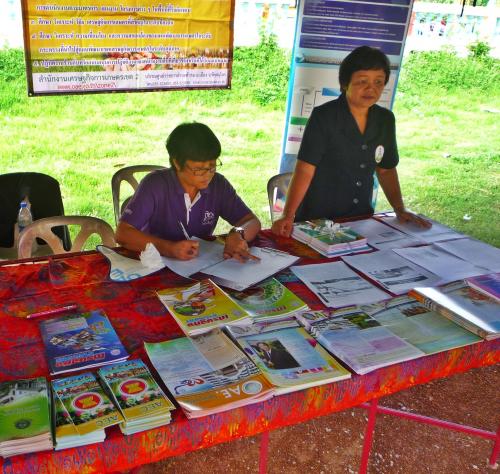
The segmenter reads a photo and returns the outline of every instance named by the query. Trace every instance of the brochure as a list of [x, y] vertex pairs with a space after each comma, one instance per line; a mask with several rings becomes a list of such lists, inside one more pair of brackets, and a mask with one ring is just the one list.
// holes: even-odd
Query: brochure
[[240, 346], [274, 387], [277, 394], [287, 393], [348, 378], [352, 375], [323, 349], [303, 328], [295, 327], [257, 334], [237, 337], [237, 341]]
[[52, 380], [52, 386], [55, 394], [60, 400], [70, 417], [79, 435], [85, 435], [94, 431], [97, 431], [124, 421], [122, 416], [108, 397], [98, 382], [95, 376], [90, 372], [86, 372], [78, 375]]
[[364, 374], [379, 368], [424, 356], [424, 352], [405, 341], [383, 326], [375, 319], [365, 312], [356, 310], [347, 313], [328, 310], [310, 313], [317, 313], [316, 318], [309, 315], [309, 319], [317, 319], [308, 325], [310, 326], [309, 332], [330, 352], [345, 363], [358, 374]]
[[440, 282], [440, 278], [432, 273], [398, 255], [393, 250], [384, 250], [368, 254], [353, 256], [341, 257], [345, 262], [376, 282], [395, 295], [400, 295], [406, 293], [413, 288], [417, 286], [428, 285], [435, 285]]
[[171, 418], [170, 412], [176, 408], [165, 395], [154, 379], [143, 361], [137, 359], [125, 361], [98, 369], [98, 375], [104, 383], [124, 418], [125, 422], [120, 425], [120, 429], [126, 434], [130, 434], [168, 424]]
[[418, 287], [413, 290], [409, 294], [427, 307], [439, 313], [470, 331], [488, 340], [495, 339], [500, 336], [500, 303], [495, 299], [470, 287], [466, 282], [460, 281], [440, 287]]
[[347, 225], [336, 224], [332, 221], [327, 219], [318, 219], [312, 221], [298, 222], [293, 224], [292, 237], [297, 240], [306, 244], [323, 255], [331, 257], [369, 250], [366, 237], [359, 234]]
[[156, 370], [188, 418], [195, 418], [212, 414], [268, 399], [273, 396], [273, 388], [253, 362], [244, 355], [220, 329], [214, 330], [191, 338], [183, 337], [159, 343], [145, 343], [145, 349]]
[[229, 289], [227, 292], [232, 299], [239, 305], [255, 320], [271, 320], [296, 313], [307, 308], [307, 305], [291, 291], [274, 278], [270, 278], [256, 285], [241, 291]]
[[189, 336], [199, 334], [220, 326], [234, 323], [247, 324], [251, 322], [251, 318], [244, 309], [237, 304], [211, 280], [207, 279], [191, 285], [160, 290], [156, 293], [160, 300], [177, 322], [185, 334]]
[[462, 259], [475, 265], [486, 269], [485, 273], [496, 272], [500, 272], [500, 249], [497, 248], [484, 242], [469, 238], [465, 238], [446, 242], [440, 242], [436, 244], [440, 248]]
[[494, 299], [500, 303], [500, 273], [494, 273], [468, 278], [467, 282], [469, 286], [481, 292]]
[[355, 304], [360, 304], [369, 303], [382, 300], [391, 297], [387, 293], [377, 288], [372, 284], [354, 272], [343, 262], [329, 262], [329, 263], [294, 266], [291, 269], [296, 276], [301, 279], [310, 290], [315, 293], [322, 302], [329, 307], [340, 307]]
[[109, 320], [102, 311], [98, 310], [80, 314], [63, 316], [43, 321], [39, 325], [51, 374], [58, 374], [107, 364], [128, 358], [128, 354], [120, 341]]
[[51, 432], [50, 405], [47, 381], [43, 376], [38, 378], [18, 380], [0, 383], [0, 456], [7, 457], [19, 454], [48, 450], [53, 448]]

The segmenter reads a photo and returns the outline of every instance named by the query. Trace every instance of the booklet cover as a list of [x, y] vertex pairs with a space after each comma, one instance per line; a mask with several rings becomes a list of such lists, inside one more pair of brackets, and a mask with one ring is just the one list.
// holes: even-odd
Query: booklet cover
[[286, 393], [349, 378], [352, 374], [344, 368], [331, 356], [301, 327], [295, 327], [257, 334], [250, 335], [237, 338], [238, 344], [253, 361], [275, 388], [277, 394]]
[[469, 278], [466, 280], [469, 286], [481, 292], [494, 299], [500, 303], [500, 273], [493, 273]]
[[160, 290], [156, 293], [160, 300], [177, 322], [185, 334], [189, 336], [199, 334], [220, 326], [235, 323], [241, 324], [250, 323], [251, 319], [247, 312], [237, 304], [211, 280], [207, 279], [191, 285]]
[[98, 370], [99, 377], [103, 380], [125, 419], [126, 423], [150, 418], [165, 414], [163, 425], [170, 421], [170, 411], [176, 408], [165, 395], [152, 376], [147, 367], [141, 359], [135, 359], [103, 367]]
[[49, 449], [53, 447], [51, 432], [50, 407], [47, 381], [44, 377], [30, 379], [25, 379], [0, 383], [0, 455], [5, 457], [17, 454], [32, 452]]
[[251, 360], [246, 357], [220, 329], [214, 329], [209, 332], [191, 338], [183, 337], [159, 343], [145, 343], [145, 349], [156, 370], [188, 418], [195, 418], [262, 401], [272, 397], [274, 392], [271, 385]]
[[54, 393], [60, 400], [68, 413], [79, 435], [85, 435], [94, 431], [101, 430], [107, 427], [124, 421], [122, 416], [108, 397], [98, 382], [95, 376], [90, 371], [79, 375], [53, 380], [52, 383]]
[[47, 359], [51, 374], [58, 374], [103, 365], [125, 359], [129, 356], [119, 339], [108, 318], [102, 311], [97, 310], [86, 313], [58, 317], [41, 322], [39, 327], [45, 347]]
[[228, 290], [229, 296], [247, 312], [255, 320], [270, 320], [289, 315], [307, 308], [307, 305], [291, 291], [274, 278], [270, 278], [256, 285], [241, 291], [233, 290]]
[[418, 287], [408, 293], [427, 307], [439, 313], [470, 331], [488, 340], [495, 339], [500, 336], [500, 303], [493, 298], [472, 288], [465, 281], [459, 281], [440, 287]]
[[379, 368], [420, 357], [426, 354], [383, 326], [376, 320], [363, 311], [355, 310], [350, 312], [326, 310], [308, 312], [309, 332], [330, 352], [346, 364], [358, 374], [364, 374]]

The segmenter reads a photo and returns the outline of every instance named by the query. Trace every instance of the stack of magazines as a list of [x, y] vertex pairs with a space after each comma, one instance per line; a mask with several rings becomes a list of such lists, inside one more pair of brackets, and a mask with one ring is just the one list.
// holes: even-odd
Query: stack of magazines
[[125, 420], [120, 426], [122, 432], [127, 435], [169, 424], [171, 420], [171, 411], [176, 408], [171, 401], [167, 398], [152, 376], [144, 362], [139, 359], [126, 361], [99, 369], [98, 374], [104, 383]]
[[51, 431], [48, 388], [46, 379], [41, 377], [33, 379], [26, 379], [0, 383], [0, 456], [7, 457], [20, 454], [53, 449]]
[[196, 418], [263, 401], [273, 396], [274, 391], [271, 385], [252, 361], [248, 359], [220, 329], [215, 329], [192, 338], [184, 337], [159, 343], [145, 343], [145, 348], [154, 367], [175, 399], [179, 404], [188, 418]]
[[312, 221], [298, 222], [293, 225], [292, 236], [295, 239], [306, 244], [318, 252], [328, 257], [332, 257], [370, 250], [366, 237], [359, 234], [347, 226], [336, 224], [333, 221], [325, 219], [320, 219]]

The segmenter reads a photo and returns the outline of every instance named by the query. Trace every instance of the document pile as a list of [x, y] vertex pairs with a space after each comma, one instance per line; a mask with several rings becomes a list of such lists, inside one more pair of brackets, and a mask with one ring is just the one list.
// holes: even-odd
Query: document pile
[[341, 225], [330, 220], [324, 219], [313, 220], [313, 221], [300, 222], [293, 224], [292, 237], [306, 244], [318, 252], [328, 257], [332, 257], [370, 250], [366, 237], [362, 236], [346, 225]]
[[125, 421], [119, 425], [122, 432], [127, 435], [169, 424], [171, 420], [171, 411], [175, 409], [174, 405], [165, 395], [154, 379], [142, 360], [131, 360], [100, 368], [98, 372], [99, 376], [104, 383], [121, 413]]
[[19, 380], [0, 383], [0, 456], [7, 457], [20, 454], [53, 449], [50, 419], [50, 406], [47, 381], [44, 377]]
[[159, 343], [144, 343], [147, 353], [156, 370], [188, 418], [196, 418], [263, 401], [273, 396], [274, 390], [258, 368], [235, 345], [219, 328], [191, 338], [184, 337]]

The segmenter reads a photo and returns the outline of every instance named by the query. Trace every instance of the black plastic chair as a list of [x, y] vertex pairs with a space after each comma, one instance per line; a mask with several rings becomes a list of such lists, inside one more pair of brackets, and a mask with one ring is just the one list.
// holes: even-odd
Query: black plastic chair
[[[21, 201], [27, 196], [31, 204], [31, 212], [34, 220], [48, 217], [64, 215], [64, 208], [60, 188], [58, 181], [49, 175], [33, 172], [19, 172], [15, 173], [0, 174], [0, 248], [15, 248], [14, 233]], [[67, 226], [61, 226], [53, 230], [63, 242], [64, 248], [68, 251], [71, 247], [71, 240]]]

